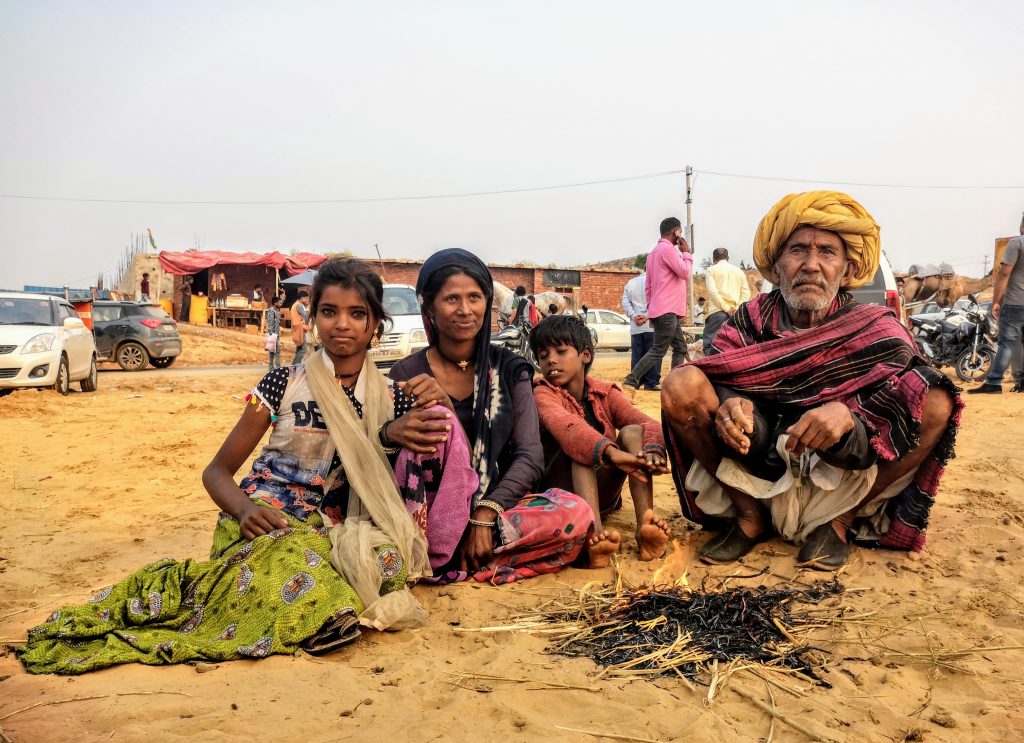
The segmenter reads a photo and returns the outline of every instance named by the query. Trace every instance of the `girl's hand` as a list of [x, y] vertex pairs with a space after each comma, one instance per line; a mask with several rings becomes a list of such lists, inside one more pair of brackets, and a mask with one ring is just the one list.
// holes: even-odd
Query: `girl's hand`
[[418, 409], [405, 414], [386, 426], [386, 436], [389, 442], [417, 453], [436, 453], [438, 444], [447, 440], [452, 424], [452, 413]]
[[635, 478], [641, 482], [648, 482], [649, 478], [647, 472], [647, 460], [643, 454], [630, 454], [614, 446], [610, 446], [605, 450], [606, 454], [604, 455], [611, 464], [627, 474]]
[[397, 382], [399, 387], [407, 396], [415, 398], [413, 409], [431, 407], [438, 404], [454, 411], [454, 406], [447, 394], [435, 378], [425, 373], [413, 377], [406, 381]]
[[[470, 525], [463, 537], [462, 543], [460, 547], [460, 569], [470, 572], [487, 567], [493, 559], [494, 539], [494, 527]], [[472, 519], [489, 522], [496, 520], [497, 516], [494, 510], [486, 507], [474, 509]]]
[[250, 541], [277, 529], [288, 527], [288, 521], [279, 510], [266, 506], [260, 506], [250, 501], [248, 505], [239, 516], [241, 535]]

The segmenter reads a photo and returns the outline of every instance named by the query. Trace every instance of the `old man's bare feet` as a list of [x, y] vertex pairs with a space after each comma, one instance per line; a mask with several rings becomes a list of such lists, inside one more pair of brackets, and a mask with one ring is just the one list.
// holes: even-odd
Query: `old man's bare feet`
[[587, 551], [589, 556], [589, 567], [593, 569], [607, 567], [610, 563], [611, 555], [618, 551], [621, 543], [621, 535], [616, 530], [597, 532], [588, 539]]
[[636, 534], [639, 556], [641, 561], [650, 561], [662, 556], [665, 550], [671, 534], [671, 529], [665, 521], [655, 516], [653, 509], [648, 509], [641, 517]]

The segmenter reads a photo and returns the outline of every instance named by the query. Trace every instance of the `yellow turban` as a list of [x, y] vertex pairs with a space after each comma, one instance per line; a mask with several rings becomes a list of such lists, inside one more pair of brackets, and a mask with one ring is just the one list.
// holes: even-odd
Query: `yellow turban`
[[844, 242], [848, 257], [855, 265], [855, 273], [844, 285], [849, 288], [859, 287], [872, 280], [880, 262], [879, 226], [868, 212], [847, 194], [834, 191], [811, 191], [784, 196], [762, 219], [755, 234], [753, 249], [754, 262], [762, 275], [772, 282], [771, 270], [786, 240], [800, 226], [807, 225], [836, 233]]

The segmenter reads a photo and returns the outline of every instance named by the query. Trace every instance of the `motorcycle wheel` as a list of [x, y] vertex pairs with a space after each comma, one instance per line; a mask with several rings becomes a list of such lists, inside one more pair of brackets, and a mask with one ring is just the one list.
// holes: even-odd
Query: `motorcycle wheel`
[[959, 379], [965, 382], [975, 382], [983, 380], [988, 373], [993, 360], [992, 350], [985, 348], [979, 348], [975, 363], [971, 363], [971, 352], [969, 348], [958, 357], [954, 366]]
[[535, 372], [540, 372], [540, 366], [531, 347], [527, 344], [522, 355], [532, 366]]

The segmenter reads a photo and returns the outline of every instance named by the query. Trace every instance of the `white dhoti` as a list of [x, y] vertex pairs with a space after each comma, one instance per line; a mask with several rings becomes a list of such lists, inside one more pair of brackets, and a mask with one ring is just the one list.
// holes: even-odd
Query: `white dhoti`
[[[777, 481], [769, 481], [751, 474], [743, 465], [728, 457], [723, 457], [714, 478], [696, 459], [685, 477], [685, 488], [697, 493], [696, 504], [705, 514], [729, 518], [735, 516], [735, 507], [722, 488], [723, 483], [766, 503], [775, 529], [785, 539], [800, 546], [815, 528], [855, 508], [871, 490], [877, 476], [877, 466], [873, 465], [864, 470], [845, 470], [828, 464], [815, 451], [807, 450], [799, 457], [785, 450], [788, 435], [782, 434], [777, 438], [776, 451], [788, 466]], [[890, 485], [857, 512], [856, 539], [871, 540], [879, 538], [889, 527], [889, 519], [884, 508], [885, 501], [901, 492], [912, 480], [916, 472], [912, 471]]]

